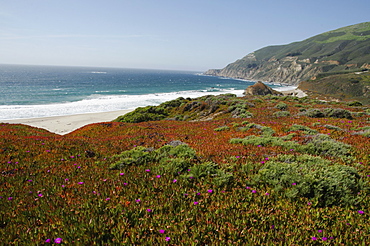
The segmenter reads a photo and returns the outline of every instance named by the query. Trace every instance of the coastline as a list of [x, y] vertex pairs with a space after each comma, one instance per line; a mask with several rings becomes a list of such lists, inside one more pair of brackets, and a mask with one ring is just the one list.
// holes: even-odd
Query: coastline
[[94, 113], [79, 114], [63, 116], [56, 116], [37, 118], [20, 119], [6, 120], [0, 120], [1, 123], [22, 124], [45, 129], [51, 132], [61, 135], [65, 135], [86, 125], [95, 123], [108, 122], [113, 120], [120, 116], [132, 111], [134, 110], [117, 110], [119, 111], [114, 111]]
[[[76, 130], [86, 125], [95, 123], [108, 122], [112, 121], [118, 117], [134, 110], [135, 109], [126, 109], [128, 110], [109, 111], [105, 112], [91, 113], [78, 114], [59, 116], [55, 116], [35, 118], [28, 118], [5, 120], [0, 120], [0, 123], [21, 124], [27, 125], [38, 128], [42, 128], [54, 133], [61, 135], [64, 135]], [[308, 95], [301, 90], [291, 86], [288, 86], [277, 89], [285, 95], [291, 95], [299, 97], [304, 97]]]

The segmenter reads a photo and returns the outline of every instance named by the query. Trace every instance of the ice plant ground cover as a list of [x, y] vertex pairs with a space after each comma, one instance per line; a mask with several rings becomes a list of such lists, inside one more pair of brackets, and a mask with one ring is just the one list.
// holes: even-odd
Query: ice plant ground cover
[[[174, 107], [159, 111], [171, 120], [152, 121], [137, 123], [112, 122], [88, 125], [62, 137], [44, 130], [22, 125], [0, 124], [0, 242], [5, 245], [40, 245], [44, 244], [99, 245], [327, 245], [366, 245], [370, 240], [370, 200], [369, 191], [370, 171], [369, 108], [365, 106], [350, 107], [346, 104], [328, 103], [291, 97], [266, 97], [245, 99], [226, 96], [193, 100], [178, 100]], [[352, 113], [350, 119], [339, 115], [314, 117], [301, 113], [313, 109], [324, 111], [330, 108], [338, 108]], [[310, 176], [310, 164], [313, 159], [322, 172], [315, 170], [315, 176]], [[290, 115], [276, 117], [282, 102], [284, 111], [289, 111]], [[324, 171], [332, 181], [338, 182], [336, 187], [325, 182]], [[172, 142], [185, 143], [187, 147], [166, 146]], [[320, 202], [330, 193], [330, 202]], [[306, 179], [311, 182], [308, 188], [303, 183]], [[197, 116], [204, 121], [195, 120]]]

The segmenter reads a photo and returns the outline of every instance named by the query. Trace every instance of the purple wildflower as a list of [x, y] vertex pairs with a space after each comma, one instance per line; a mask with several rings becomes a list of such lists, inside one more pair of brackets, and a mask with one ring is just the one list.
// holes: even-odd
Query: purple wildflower
[[62, 243], [62, 238], [56, 238], [54, 241], [54, 243], [58, 244]]
[[256, 190], [252, 190], [252, 193], [256, 193], [257, 191]]
[[52, 241], [50, 239], [46, 239], [45, 242], [46, 243], [50, 243]]
[[325, 241], [329, 238], [326, 237], [322, 237], [322, 240]]
[[152, 212], [152, 209], [147, 209], [147, 212]]
[[167, 242], [171, 240], [171, 238], [170, 237], [166, 237], [165, 240], [166, 242], [167, 240]]
[[122, 176], [125, 174], [123, 173], [118, 174], [121, 176]]
[[298, 184], [296, 184], [296, 183], [292, 183], [293, 186]]
[[162, 229], [161, 230], [160, 228], [159, 233], [164, 234], [166, 231]]
[[147, 169], [144, 171], [149, 172], [150, 172], [150, 169]]
[[312, 240], [315, 241], [318, 239], [315, 237], [311, 237]]
[[157, 175], [156, 178], [161, 178], [161, 175]]
[[206, 191], [209, 193], [213, 193], [213, 191], [214, 190], [210, 189]]
[[195, 200], [194, 205], [198, 205], [200, 203], [196, 201]]
[[360, 214], [364, 214], [364, 211], [360, 210], [357, 212]]
[[177, 181], [177, 179], [175, 179], [174, 178], [173, 183], [176, 183]]
[[84, 184], [84, 182], [78, 182], [78, 184]]

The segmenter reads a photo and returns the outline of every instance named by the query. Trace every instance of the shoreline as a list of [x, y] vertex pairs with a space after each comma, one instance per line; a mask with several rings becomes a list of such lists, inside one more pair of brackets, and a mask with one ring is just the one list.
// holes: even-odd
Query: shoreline
[[[0, 123], [19, 124], [29, 125], [33, 127], [45, 129], [49, 131], [60, 135], [64, 135], [74, 131], [84, 126], [95, 123], [108, 122], [112, 121], [120, 116], [128, 113], [134, 111], [134, 109], [127, 109], [125, 110], [112, 111], [93, 113], [76, 114], [70, 115], [56, 116], [33, 118], [27, 118], [4, 120], [0, 120]], [[291, 88], [285, 87], [289, 90], [280, 90], [285, 95], [291, 95], [299, 97], [304, 97], [308, 95], [301, 90], [296, 88]]]
[[109, 122], [117, 118], [117, 117], [133, 111], [133, 110], [123, 110], [93, 113], [77, 114], [73, 115], [57, 116], [46, 117], [36, 118], [14, 119], [10, 120], [0, 120], [0, 123], [21, 124], [27, 125], [38, 128], [42, 128], [54, 133], [61, 135], [67, 134], [84, 126], [95, 123]]

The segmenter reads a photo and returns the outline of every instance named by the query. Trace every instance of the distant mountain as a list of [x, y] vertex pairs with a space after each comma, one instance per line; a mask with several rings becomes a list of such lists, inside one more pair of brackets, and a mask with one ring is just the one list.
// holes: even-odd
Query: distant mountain
[[211, 69], [204, 73], [208, 75], [228, 77], [250, 80], [283, 83], [295, 85], [302, 81], [310, 79], [321, 73], [333, 73], [347, 71], [360, 71], [364, 69], [370, 69], [370, 22], [366, 22], [341, 28], [318, 35], [307, 39], [303, 41], [291, 43], [287, 45], [268, 46], [251, 53], [221, 69]]

